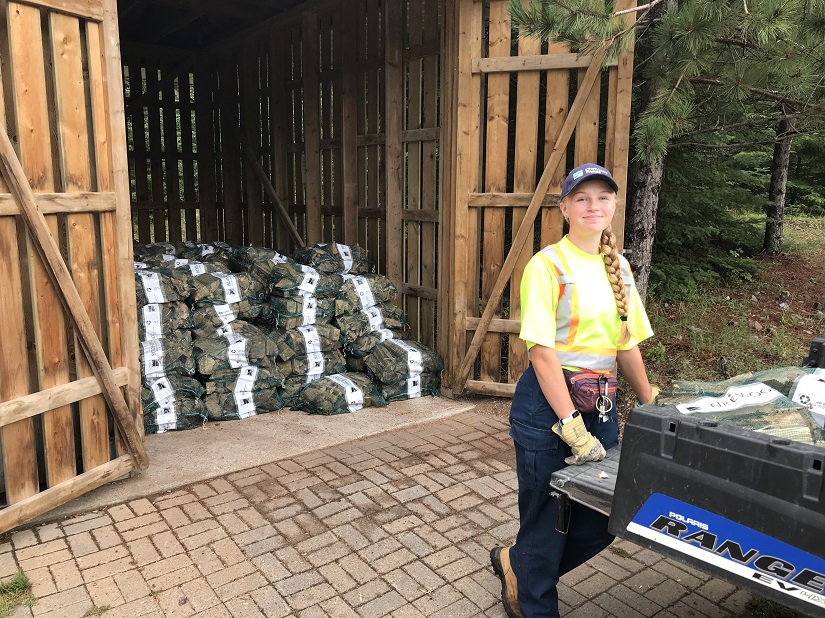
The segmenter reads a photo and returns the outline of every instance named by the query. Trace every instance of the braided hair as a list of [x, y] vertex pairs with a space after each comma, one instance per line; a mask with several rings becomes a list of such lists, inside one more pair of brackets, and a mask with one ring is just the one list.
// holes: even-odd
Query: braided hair
[[621, 328], [618, 342], [619, 346], [626, 343], [630, 340], [632, 334], [627, 323], [629, 306], [626, 290], [621, 272], [621, 268], [616, 243], [616, 239], [611, 227], [609, 226], [602, 233], [600, 244], [609, 281], [612, 288], [621, 322]]

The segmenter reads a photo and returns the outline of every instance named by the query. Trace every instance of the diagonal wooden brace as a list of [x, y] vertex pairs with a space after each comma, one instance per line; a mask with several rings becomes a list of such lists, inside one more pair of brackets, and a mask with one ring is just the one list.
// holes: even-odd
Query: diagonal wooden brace
[[525, 244], [531, 236], [534, 223], [550, 184], [554, 171], [565, 157], [567, 146], [593, 87], [601, 72], [603, 62], [608, 50], [608, 46], [604, 46], [594, 53], [586, 73], [579, 86], [576, 96], [554, 146], [520, 226], [512, 241], [511, 247], [493, 287], [468, 349], [456, 374], [453, 389], [454, 395], [460, 395], [463, 391], [470, 373], [499, 301], [513, 271], [519, 256]]
[[99, 339], [76, 288], [56, 242], [49, 230], [45, 217], [38, 209], [35, 196], [29, 184], [22, 166], [9, 139], [5, 124], [0, 121], [0, 172], [7, 182], [9, 190], [20, 209], [20, 213], [32, 236], [36, 247], [51, 278], [63, 306], [71, 318], [86, 356], [101, 386], [102, 392], [137, 468], [142, 470], [148, 468], [148, 459], [143, 438], [136, 426]]

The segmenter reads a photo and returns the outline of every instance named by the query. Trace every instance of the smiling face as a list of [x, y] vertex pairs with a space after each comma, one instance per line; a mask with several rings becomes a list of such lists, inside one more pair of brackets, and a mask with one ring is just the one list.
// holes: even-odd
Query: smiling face
[[614, 214], [616, 203], [616, 194], [610, 185], [601, 180], [595, 179], [582, 182], [560, 201], [560, 209], [564, 217], [568, 220], [570, 228], [569, 233], [570, 237], [589, 237], [598, 235], [610, 225]]

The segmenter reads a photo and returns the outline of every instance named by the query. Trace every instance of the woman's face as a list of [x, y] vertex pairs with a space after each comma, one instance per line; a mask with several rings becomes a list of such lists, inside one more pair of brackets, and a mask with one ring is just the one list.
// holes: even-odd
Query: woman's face
[[569, 223], [571, 232], [585, 234], [589, 232], [600, 233], [610, 225], [614, 214], [616, 202], [616, 194], [608, 184], [598, 179], [593, 179], [581, 183], [560, 202], [560, 210]]

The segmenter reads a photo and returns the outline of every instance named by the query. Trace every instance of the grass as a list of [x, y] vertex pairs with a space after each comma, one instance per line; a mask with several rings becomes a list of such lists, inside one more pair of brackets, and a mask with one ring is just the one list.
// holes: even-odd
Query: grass
[[110, 605], [94, 606], [88, 610], [83, 614], [83, 618], [90, 618], [103, 615], [110, 609]]
[[32, 606], [36, 602], [30, 591], [31, 585], [29, 579], [21, 569], [15, 575], [4, 581], [0, 581], [0, 618], [9, 618], [14, 612], [15, 608], [21, 605]]

